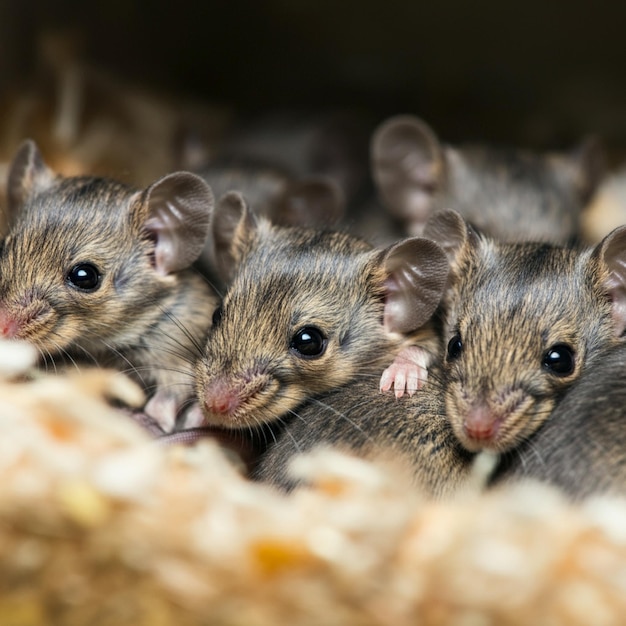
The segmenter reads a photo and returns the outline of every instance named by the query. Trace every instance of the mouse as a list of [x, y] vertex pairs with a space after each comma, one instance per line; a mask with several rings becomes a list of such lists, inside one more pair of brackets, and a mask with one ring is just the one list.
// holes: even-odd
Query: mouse
[[209, 229], [213, 198], [210, 187], [198, 176], [184, 171], [166, 175], [141, 190], [108, 178], [58, 175], [48, 167], [35, 142], [27, 139], [18, 150], [9, 169], [6, 207], [8, 230], [0, 249], [0, 338], [26, 340], [38, 349], [43, 367], [89, 363], [124, 370], [138, 380], [150, 396], [144, 410], [169, 431], [173, 426], [177, 415], [193, 396], [191, 383], [194, 361], [200, 353], [218, 298], [212, 288], [191, 266], [202, 251]]
[[446, 380], [445, 403], [447, 416], [457, 437], [464, 447], [474, 453], [485, 449], [499, 454], [515, 448], [541, 427], [572, 385], [601, 361], [604, 350], [625, 343], [626, 314], [626, 227], [617, 228], [594, 247], [533, 242], [505, 243], [476, 231], [455, 211], [442, 211], [429, 220], [423, 234], [439, 243], [448, 255], [451, 267], [450, 281], [441, 303], [444, 353], [443, 368]]
[[626, 488], [626, 345], [611, 346], [598, 356], [593, 367], [582, 373], [544, 423], [520, 445], [503, 455], [490, 481], [495, 486], [523, 479], [531, 479], [553, 484], [575, 501], [594, 495], [604, 493], [625, 495]]
[[[298, 409], [260, 458], [253, 476], [288, 490], [298, 484], [286, 470], [292, 456], [320, 445], [331, 445], [369, 458], [386, 453], [404, 461], [412, 470], [415, 483], [429, 494], [441, 496], [457, 489], [470, 474], [474, 456], [486, 453], [498, 458], [510, 455], [519, 475], [531, 456], [550, 476], [550, 460], [547, 454], [536, 454], [540, 434], [568, 392], [603, 363], [606, 349], [624, 350], [626, 317], [626, 226], [616, 230], [594, 248], [538, 242], [504, 243], [477, 231], [452, 209], [434, 214], [427, 224], [423, 235], [438, 243], [448, 256], [451, 267], [448, 283], [436, 314], [441, 320], [443, 353], [433, 361], [426, 386], [400, 401], [393, 394], [376, 392], [366, 381], [350, 384], [317, 398], [315, 403]], [[564, 433], [571, 454], [574, 444]]]
[[202, 425], [224, 428], [251, 429], [279, 421], [308, 399], [361, 376], [376, 375], [370, 380], [374, 388], [384, 363], [408, 342], [433, 353], [438, 350], [437, 336], [428, 323], [439, 302], [448, 274], [448, 260], [437, 244], [423, 238], [409, 238], [381, 250], [341, 230], [277, 225], [251, 211], [242, 195], [232, 191], [218, 200], [212, 219], [212, 236], [222, 272], [229, 271], [229, 286], [214, 313], [203, 356], [198, 362], [195, 373], [197, 399], [202, 412]]
[[[311, 175], [295, 176], [285, 169], [260, 161], [241, 158], [215, 160], [208, 167], [195, 171], [209, 184], [216, 198], [220, 198], [230, 191], [241, 193], [248, 205], [254, 207], [255, 214], [265, 216], [275, 224], [316, 227], [322, 225], [327, 228], [335, 227], [342, 219], [345, 211], [345, 199], [339, 185], [330, 178], [322, 175]], [[198, 268], [215, 284], [225, 288], [225, 278], [229, 272], [223, 273], [213, 245], [213, 237], [207, 237], [204, 248], [197, 263]]]
[[430, 126], [420, 118], [409, 114], [394, 116], [382, 122], [372, 134], [370, 149], [371, 171], [381, 203], [399, 222], [406, 235], [421, 235], [429, 217], [438, 209], [454, 209], [479, 230], [504, 241], [533, 240], [564, 244], [580, 236], [581, 214], [592, 198], [606, 171], [606, 160], [600, 140], [594, 136], [587, 137], [575, 148], [568, 152], [535, 152], [519, 148], [478, 144], [455, 146], [442, 142]]

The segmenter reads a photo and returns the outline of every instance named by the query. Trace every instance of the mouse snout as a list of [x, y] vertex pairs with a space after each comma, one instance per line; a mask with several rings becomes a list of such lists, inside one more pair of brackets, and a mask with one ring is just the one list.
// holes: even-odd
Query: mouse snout
[[490, 408], [481, 404], [470, 408], [463, 421], [463, 429], [466, 436], [472, 440], [483, 443], [488, 443], [496, 439], [502, 423], [502, 417], [493, 412]]
[[260, 376], [239, 378], [235, 377], [225, 377], [221, 376], [207, 381], [204, 385], [202, 403], [208, 422], [212, 423], [236, 425], [235, 423], [244, 419], [248, 412], [259, 403], [258, 396], [266, 389], [268, 382], [266, 377]]
[[222, 380], [218, 380], [212, 384], [208, 384], [205, 389], [205, 398], [204, 403], [207, 411], [214, 414], [227, 415], [236, 411], [240, 404], [240, 395], [237, 389], [226, 381]]
[[8, 339], [12, 339], [17, 338], [21, 326], [18, 319], [12, 315], [4, 308], [0, 308], [0, 337]]

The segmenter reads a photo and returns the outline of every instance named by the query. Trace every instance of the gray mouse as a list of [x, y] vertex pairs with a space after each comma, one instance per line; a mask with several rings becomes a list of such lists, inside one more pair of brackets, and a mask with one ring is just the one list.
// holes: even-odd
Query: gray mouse
[[14, 158], [9, 171], [7, 213], [9, 229], [0, 249], [0, 336], [9, 339], [21, 339], [34, 344], [40, 352], [43, 365], [56, 368], [57, 364], [89, 362], [130, 372], [151, 395], [145, 411], [167, 429], [171, 429], [177, 414], [186, 406], [192, 394], [191, 381], [192, 365], [201, 349], [218, 298], [202, 277], [190, 267], [202, 250], [208, 231], [213, 198], [210, 188], [201, 178], [183, 171], [165, 176], [140, 191], [113, 180], [86, 176], [68, 178], [54, 173], [45, 163], [34, 141], [26, 140]]
[[626, 227], [616, 229], [593, 248], [530, 242], [503, 243], [475, 231], [456, 212], [446, 211], [434, 216], [427, 225], [424, 235], [436, 241], [447, 251], [451, 264], [450, 284], [442, 301], [443, 343], [447, 345], [444, 362], [446, 385], [446, 413], [459, 440], [470, 451], [490, 450], [503, 453], [517, 446], [541, 426], [566, 392], [583, 373], [594, 369], [605, 349], [625, 343], [626, 322]]
[[[237, 158], [213, 161], [210, 166], [196, 172], [209, 184], [217, 199], [231, 191], [240, 193], [254, 210], [255, 214], [264, 216], [274, 223], [288, 226], [335, 227], [344, 215], [345, 201], [340, 187], [331, 178], [315, 175], [294, 176], [284, 169], [265, 163], [248, 159]], [[202, 271], [213, 282], [223, 287], [228, 271], [224, 272], [213, 246], [214, 241], [212, 237], [207, 237], [198, 265]]]
[[403, 225], [405, 233], [419, 236], [431, 214], [440, 209], [455, 209], [481, 231], [506, 241], [531, 240], [566, 243], [579, 235], [581, 211], [585, 208], [596, 189], [605, 171], [604, 153], [597, 138], [589, 137], [570, 153], [537, 153], [526, 150], [482, 145], [451, 146], [441, 142], [433, 131], [423, 120], [411, 115], [397, 115], [383, 122], [373, 134], [370, 147], [372, 173], [381, 202]]
[[269, 422], [278, 422], [308, 399], [360, 377], [368, 376], [374, 389], [382, 368], [410, 340], [436, 353], [438, 346], [435, 332], [427, 324], [439, 301], [449, 272], [445, 253], [434, 243], [421, 238], [408, 239], [383, 250], [373, 249], [369, 244], [346, 233], [321, 229], [278, 226], [251, 211], [240, 194], [231, 192], [218, 201], [212, 223], [214, 246], [224, 274], [230, 269], [229, 286], [213, 316], [213, 324], [209, 332], [205, 352], [196, 369], [196, 389], [204, 424], [225, 428], [251, 429]]
[[502, 456], [500, 464], [492, 478], [492, 484], [530, 478], [553, 484], [577, 500], [593, 494], [604, 493], [626, 494], [626, 346], [620, 344], [598, 355], [592, 368], [583, 373], [539, 429], [509, 453]]

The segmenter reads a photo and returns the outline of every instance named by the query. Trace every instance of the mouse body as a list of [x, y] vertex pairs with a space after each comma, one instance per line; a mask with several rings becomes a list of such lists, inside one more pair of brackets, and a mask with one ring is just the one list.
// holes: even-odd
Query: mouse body
[[186, 172], [171, 173], [141, 191], [109, 179], [85, 176], [64, 178], [48, 168], [34, 142], [26, 140], [14, 158], [8, 180], [8, 229], [0, 254], [0, 334], [3, 338], [27, 340], [39, 349], [43, 366], [54, 367], [63, 361], [111, 366], [133, 374], [151, 396], [145, 410], [170, 430], [175, 416], [190, 398], [192, 363], [201, 348], [217, 298], [204, 280], [190, 267], [201, 251], [208, 232], [210, 213], [213, 201], [211, 190], [201, 178]]
[[446, 417], [441, 377], [436, 367], [430, 372], [428, 384], [415, 395], [398, 401], [391, 393], [379, 393], [369, 380], [356, 380], [312, 400], [301, 406], [288, 417], [258, 459], [251, 473], [254, 479], [270, 484], [284, 491], [290, 491], [303, 483], [291, 473], [290, 466], [294, 457], [320, 447], [331, 448], [375, 462], [389, 463], [409, 475], [412, 483], [421, 493], [430, 497], [442, 498], [456, 494], [470, 481], [475, 455], [461, 446]]
[[442, 143], [431, 128], [419, 118], [409, 115], [397, 115], [383, 122], [373, 134], [370, 149], [372, 174], [383, 206], [402, 224], [405, 232], [411, 235], [421, 235], [428, 219], [436, 210], [453, 208], [479, 230], [505, 241], [534, 240], [564, 244], [579, 236], [581, 213], [590, 201], [605, 171], [604, 153], [597, 139], [589, 137], [571, 152], [537, 153], [524, 149], [479, 145], [453, 146]]
[[576, 500], [599, 493], [626, 494], [626, 346], [620, 345], [604, 351], [566, 394], [542, 426], [522, 444], [503, 456], [490, 482], [496, 485], [526, 478], [547, 482], [557, 487]]
[[369, 377], [374, 389], [382, 367], [411, 337], [426, 350], [438, 351], [436, 335], [427, 323], [438, 305], [449, 270], [444, 252], [435, 244], [422, 238], [408, 239], [383, 250], [374, 249], [367, 243], [344, 232], [291, 226], [278, 226], [250, 211], [241, 195], [231, 192], [218, 201], [212, 223], [213, 243], [224, 275], [230, 267], [229, 286], [214, 316], [204, 354], [196, 369], [196, 389], [204, 424], [225, 428], [252, 429], [266, 423], [278, 423], [306, 400], [360, 377]]

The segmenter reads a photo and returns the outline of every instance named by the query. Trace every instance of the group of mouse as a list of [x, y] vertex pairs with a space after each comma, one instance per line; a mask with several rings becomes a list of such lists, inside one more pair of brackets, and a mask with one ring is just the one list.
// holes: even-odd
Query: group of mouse
[[7, 222], [0, 250], [0, 337], [33, 343], [46, 370], [97, 364], [129, 373], [144, 387], [148, 400], [139, 418], [163, 441], [184, 442], [208, 433], [248, 451], [250, 477], [290, 491], [301, 483], [289, 470], [294, 456], [324, 445], [367, 459], [392, 459], [407, 468], [418, 490], [438, 498], [456, 493], [471, 474], [478, 454], [496, 455], [488, 486], [528, 477], [553, 484], [575, 499], [602, 492], [626, 493], [626, 226], [617, 228], [595, 246], [580, 243], [579, 218], [600, 180], [595, 144], [587, 142], [571, 153], [542, 154], [477, 146], [457, 147], [443, 144], [421, 119], [404, 114], [384, 121], [371, 135], [371, 172], [381, 206], [403, 233], [386, 245], [375, 245], [354, 234], [355, 212], [346, 216], [340, 187], [332, 179], [265, 174], [262, 185], [249, 183], [246, 170], [169, 173], [141, 191], [107, 178], [88, 176], [65, 177], [50, 170], [33, 140], [23, 142], [10, 165], [3, 211]]

